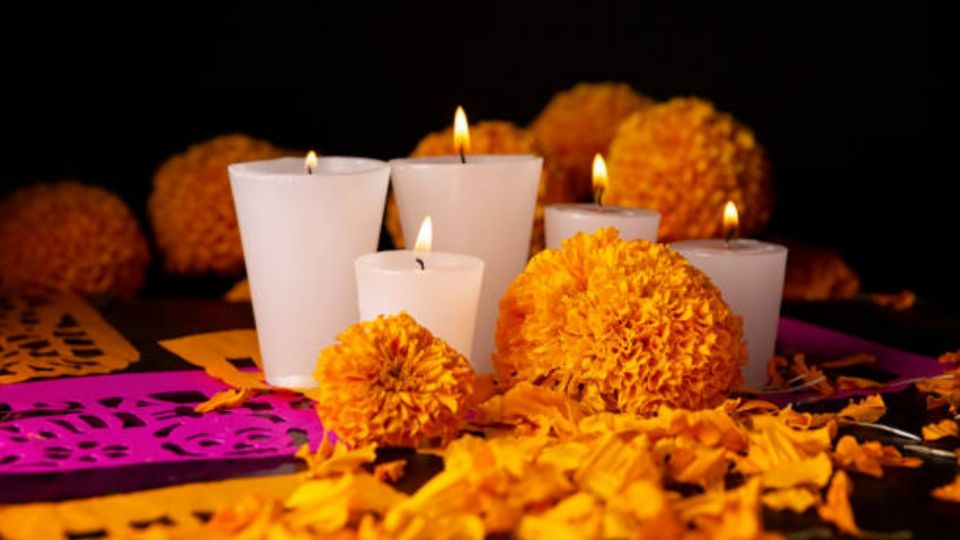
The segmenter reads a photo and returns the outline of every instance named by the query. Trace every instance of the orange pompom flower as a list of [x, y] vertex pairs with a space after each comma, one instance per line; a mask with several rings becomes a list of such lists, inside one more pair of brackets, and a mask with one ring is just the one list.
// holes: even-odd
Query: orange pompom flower
[[325, 425], [350, 445], [374, 443], [386, 446], [415, 446], [437, 437], [449, 440], [457, 433], [458, 425], [465, 411], [464, 404], [472, 387], [474, 372], [468, 360], [405, 313], [388, 317], [380, 316], [376, 320], [354, 324], [338, 336], [338, 342], [320, 352], [315, 378], [319, 383], [319, 390], [315, 392], [318, 414]]
[[535, 256], [503, 297], [496, 333], [495, 370], [506, 385], [524, 381], [554, 388], [582, 402], [589, 410], [651, 413], [661, 404], [698, 409], [717, 404], [729, 390], [742, 382], [740, 367], [746, 358], [741, 319], [730, 311], [718, 290], [705, 275], [667, 246], [641, 241], [621, 241], [615, 228], [603, 228], [591, 235], [581, 233], [564, 242], [560, 250], [546, 250]]
[[557, 93], [530, 126], [535, 137], [550, 159], [554, 160], [569, 171], [573, 196], [578, 200], [588, 199], [592, 196], [591, 165], [595, 153], [605, 154], [620, 122], [635, 112], [653, 106], [653, 100], [634, 91], [628, 84], [611, 82], [581, 83], [570, 89]]
[[52, 183], [42, 183], [23, 188], [6, 197], [0, 205], [0, 288], [25, 293], [71, 292], [83, 294], [112, 293], [126, 298], [135, 295], [143, 284], [150, 258], [147, 242], [132, 212], [119, 197], [101, 188], [69, 180]]
[[751, 131], [727, 114], [718, 111], [708, 102], [694, 98], [676, 98], [667, 102], [636, 112], [621, 123], [611, 144], [607, 163], [612, 181], [606, 193], [606, 201], [616, 205], [656, 209], [662, 214], [659, 236], [663, 241], [723, 236], [723, 227], [719, 215], [726, 201], [732, 201], [740, 211], [740, 227], [744, 236], [752, 236], [763, 228], [769, 220], [773, 199], [767, 157]]
[[[471, 154], [523, 154], [544, 155], [542, 149], [537, 145], [531, 132], [506, 121], [483, 121], [469, 126]], [[554, 160], [545, 158], [538, 191], [538, 197], [533, 231], [531, 237], [531, 253], [539, 252], [543, 248], [544, 240], [544, 231], [543, 218], [545, 205], [554, 203], [575, 201], [576, 197], [567, 178], [566, 171]], [[423, 138], [412, 153], [410, 157], [423, 157], [453, 155], [457, 153], [453, 143], [453, 127], [441, 131], [430, 133]], [[396, 199], [391, 191], [387, 201], [385, 225], [395, 244], [398, 249], [404, 247], [404, 241]]]
[[833, 250], [787, 241], [789, 250], [783, 295], [787, 300], [804, 300], [808, 301], [849, 299], [855, 297], [860, 289], [860, 278], [839, 252]]
[[241, 274], [244, 266], [240, 237], [227, 170], [228, 164], [280, 157], [284, 153], [267, 142], [239, 134], [221, 136], [192, 146], [185, 152], [172, 157], [162, 164], [155, 174], [153, 190], [148, 201], [148, 211], [158, 246], [163, 256], [166, 270], [178, 274], [192, 274], [213, 273], [228, 276]]

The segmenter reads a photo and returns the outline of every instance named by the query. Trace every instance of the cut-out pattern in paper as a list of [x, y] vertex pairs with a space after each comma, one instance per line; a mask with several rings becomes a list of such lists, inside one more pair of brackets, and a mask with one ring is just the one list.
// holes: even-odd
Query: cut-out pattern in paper
[[0, 295], [0, 384], [20, 382], [31, 379], [100, 374], [121, 370], [140, 358], [138, 351], [100, 316], [98, 312], [78, 297], [69, 295], [39, 296]]
[[0, 537], [12, 539], [41, 538], [61, 539], [76, 538], [127, 538], [134, 533], [156, 527], [160, 532], [187, 535], [196, 534], [216, 509], [237, 503], [252, 494], [272, 498], [284, 499], [296, 488], [303, 475], [284, 475], [189, 484], [145, 491], [55, 503], [34, 503], [0, 507]]
[[256, 331], [251, 329], [225, 331], [205, 333], [160, 341], [160, 345], [190, 363], [203, 368], [207, 374], [235, 388], [266, 389], [270, 388], [264, 380], [262, 371], [241, 370], [247, 368], [259, 368], [261, 363]]
[[236, 408], [197, 413], [194, 408], [228, 387], [197, 370], [112, 375], [33, 382], [0, 386], [0, 473], [54, 472], [164, 462], [292, 456], [303, 443], [319, 444], [324, 431], [312, 403], [301, 395], [287, 392], [275, 392], [254, 397]]

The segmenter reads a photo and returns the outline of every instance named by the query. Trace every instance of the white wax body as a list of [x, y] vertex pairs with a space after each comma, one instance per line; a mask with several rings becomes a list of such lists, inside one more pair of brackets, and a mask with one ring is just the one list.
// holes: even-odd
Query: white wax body
[[728, 247], [722, 239], [684, 241], [673, 243], [672, 247], [708, 276], [721, 290], [723, 297], [733, 312], [743, 317], [744, 334], [747, 344], [749, 360], [743, 371], [745, 384], [758, 387], [764, 386], [767, 380], [766, 365], [775, 350], [788, 249], [781, 245], [749, 240], [733, 240]]
[[653, 210], [615, 207], [599, 207], [595, 204], [558, 204], [547, 206], [545, 210], [545, 246], [550, 249], [559, 248], [563, 240], [571, 237], [580, 232], [590, 234], [601, 228], [614, 227], [618, 229], [620, 238], [626, 240], [644, 239], [656, 243], [660, 216], [659, 212]]
[[325, 157], [320, 159], [312, 175], [305, 172], [303, 158], [287, 158], [230, 165], [228, 169], [238, 219], [264, 371], [267, 381], [274, 386], [301, 388], [316, 386], [313, 375], [320, 350], [335, 342], [336, 335], [358, 320], [354, 264], [356, 257], [377, 249], [389, 175], [389, 165], [384, 162], [366, 158]]
[[521, 273], [527, 261], [542, 158], [530, 155], [469, 155], [465, 165], [457, 156], [391, 160], [393, 186], [399, 210], [404, 237], [412, 242], [424, 217], [430, 214], [433, 225], [433, 248], [439, 251], [469, 254], [481, 258], [485, 263], [483, 284], [479, 304], [473, 350], [469, 357], [478, 373], [492, 373], [491, 357], [494, 350], [494, 336], [500, 300], [515, 277]]
[[[473, 346], [477, 309], [483, 278], [484, 261], [476, 257], [450, 253], [420, 253], [404, 250], [373, 253], [362, 256], [356, 260], [357, 294], [360, 316], [363, 321], [372, 320], [381, 315], [391, 315], [405, 310], [420, 324], [465, 356], [469, 356]], [[422, 271], [416, 261], [417, 257], [425, 263]]]

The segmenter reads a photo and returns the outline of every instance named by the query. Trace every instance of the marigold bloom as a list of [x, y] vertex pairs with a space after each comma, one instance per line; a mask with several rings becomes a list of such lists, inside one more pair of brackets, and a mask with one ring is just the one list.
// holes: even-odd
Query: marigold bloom
[[612, 181], [606, 192], [606, 199], [610, 204], [657, 209], [661, 214], [659, 237], [662, 241], [723, 236], [720, 213], [726, 201], [733, 201], [740, 213], [740, 228], [744, 236], [753, 236], [765, 226], [770, 217], [773, 195], [766, 155], [751, 131], [727, 114], [716, 111], [709, 102], [693, 98], [677, 98], [633, 114], [621, 123], [611, 144], [607, 162]]
[[337, 337], [339, 342], [321, 351], [315, 376], [322, 391], [316, 393], [318, 414], [325, 426], [351, 445], [375, 443], [385, 446], [415, 446], [437, 436], [447, 440], [456, 434], [458, 424], [465, 410], [464, 404], [472, 387], [474, 372], [466, 358], [421, 326], [405, 312], [401, 314], [352, 325]]
[[[470, 126], [471, 154], [525, 154], [544, 155], [543, 151], [537, 144], [531, 132], [507, 121], [483, 121]], [[544, 206], [548, 204], [575, 201], [577, 196], [568, 179], [567, 172], [555, 159], [545, 158], [540, 180], [533, 232], [531, 238], [531, 253], [539, 252], [543, 248], [544, 238]], [[411, 157], [446, 156], [457, 154], [453, 141], [453, 127], [441, 131], [430, 133], [423, 138], [412, 153]], [[398, 249], [404, 247], [404, 241], [396, 199], [391, 191], [388, 198], [386, 210], [385, 225]]]
[[42, 183], [22, 188], [0, 202], [0, 288], [25, 293], [73, 292], [83, 294], [113, 293], [123, 297], [133, 296], [139, 291], [144, 281], [150, 256], [146, 240], [132, 212], [119, 197], [101, 188], [67, 180], [54, 183]]
[[154, 175], [153, 190], [148, 201], [148, 211], [158, 246], [164, 258], [164, 266], [167, 271], [180, 274], [197, 274], [210, 272], [227, 276], [240, 274], [244, 264], [239, 232], [227, 170], [228, 164], [279, 157], [284, 153], [268, 142], [237, 134], [221, 136], [192, 146], [185, 152], [172, 157], [162, 164]]
[[546, 250], [535, 256], [503, 297], [496, 333], [495, 370], [507, 386], [523, 381], [554, 388], [582, 402], [591, 411], [653, 412], [661, 404], [699, 409], [720, 403], [728, 390], [742, 383], [740, 366], [746, 358], [741, 319], [732, 313], [708, 278], [667, 246], [641, 241], [623, 242], [614, 228], [606, 228], [589, 235], [581, 233], [565, 241], [559, 250]]
[[849, 299], [855, 297], [860, 289], [860, 277], [838, 251], [787, 241], [789, 251], [783, 293], [784, 299], [813, 301], [818, 300]]
[[652, 106], [655, 101], [638, 93], [625, 83], [603, 82], [599, 83], [580, 83], [570, 89], [557, 93], [529, 127], [551, 161], [555, 160], [570, 172], [571, 193], [576, 200], [584, 200], [592, 197], [591, 174], [591, 164], [595, 154], [605, 154], [620, 122], [635, 112]]

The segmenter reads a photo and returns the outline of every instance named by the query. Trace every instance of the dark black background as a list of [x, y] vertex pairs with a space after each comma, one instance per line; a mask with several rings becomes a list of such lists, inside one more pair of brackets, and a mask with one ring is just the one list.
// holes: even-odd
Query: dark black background
[[35, 3], [2, 16], [4, 166], [0, 174], [4, 191], [27, 182], [70, 176], [117, 190], [142, 215], [153, 171], [161, 161], [189, 144], [225, 132], [240, 131], [293, 148], [313, 147], [329, 154], [354, 154], [388, 158], [408, 153], [423, 134], [449, 124], [455, 104], [463, 102], [472, 120], [500, 118], [529, 123], [554, 92], [584, 80], [621, 80], [660, 100], [682, 94], [706, 97], [754, 128], [772, 157], [778, 200], [771, 231], [841, 249], [863, 276], [865, 289], [880, 291], [911, 287], [943, 310], [960, 312], [960, 288], [956, 284], [957, 205], [953, 192], [956, 106], [945, 83], [955, 66], [947, 13], [935, 4], [850, 1], [737, 3], [723, 2], [524, 3], [437, 2], [428, 4], [400, 2], [213, 4], [130, 3], [128, 7], [99, 7], [87, 2], [66, 6]]

